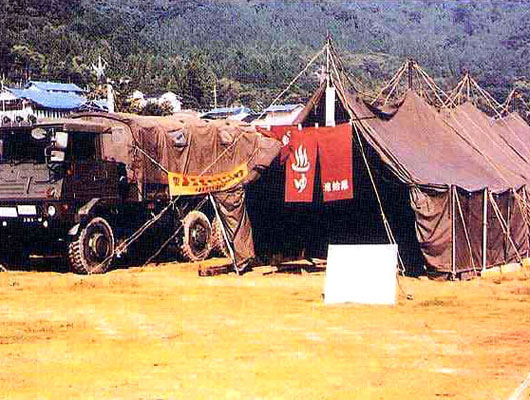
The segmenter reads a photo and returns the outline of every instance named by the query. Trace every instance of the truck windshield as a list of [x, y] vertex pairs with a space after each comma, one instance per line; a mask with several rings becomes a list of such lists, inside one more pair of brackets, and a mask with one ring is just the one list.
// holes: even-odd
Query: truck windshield
[[45, 148], [50, 145], [50, 139], [47, 137], [37, 140], [28, 132], [18, 132], [14, 134], [0, 134], [0, 163], [19, 163], [26, 162], [38, 164], [42, 164], [45, 163]]

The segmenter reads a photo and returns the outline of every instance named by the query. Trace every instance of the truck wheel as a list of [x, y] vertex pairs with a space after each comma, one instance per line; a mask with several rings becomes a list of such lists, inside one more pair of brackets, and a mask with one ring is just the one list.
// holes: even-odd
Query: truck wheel
[[112, 228], [106, 220], [97, 216], [91, 220], [79, 233], [76, 239], [69, 244], [68, 255], [69, 265], [72, 272], [79, 274], [85, 274], [106, 273], [111, 262], [115, 244]]
[[212, 250], [217, 251], [221, 255], [225, 257], [229, 257], [230, 255], [229, 249], [223, 234], [222, 231], [221, 223], [220, 219], [216, 217], [212, 224], [212, 231], [211, 246]]
[[183, 242], [181, 248], [181, 253], [186, 260], [191, 261], [201, 261], [207, 258], [211, 250], [211, 226], [209, 221], [205, 214], [199, 211], [191, 211], [182, 219], [183, 237]]

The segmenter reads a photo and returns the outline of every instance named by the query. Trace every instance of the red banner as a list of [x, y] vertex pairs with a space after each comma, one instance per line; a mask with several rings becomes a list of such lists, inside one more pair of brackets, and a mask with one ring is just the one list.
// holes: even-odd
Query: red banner
[[342, 124], [335, 127], [321, 127], [316, 131], [318, 139], [318, 149], [321, 173], [321, 181], [324, 197], [324, 201], [331, 201], [349, 199], [353, 198], [353, 178], [352, 165], [353, 161], [352, 150], [352, 128], [350, 124]]
[[286, 164], [285, 202], [313, 202], [313, 196], [315, 173], [317, 154], [317, 135], [314, 128], [307, 128], [300, 130], [294, 127], [290, 133], [290, 138], [288, 146], [286, 146], [289, 150], [289, 158]]

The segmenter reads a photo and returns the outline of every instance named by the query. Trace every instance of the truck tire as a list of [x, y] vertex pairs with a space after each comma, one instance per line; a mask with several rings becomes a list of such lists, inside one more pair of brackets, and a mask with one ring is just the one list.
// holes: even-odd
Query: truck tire
[[81, 229], [76, 238], [69, 244], [68, 255], [69, 266], [71, 271], [78, 274], [88, 274], [105, 273], [108, 269], [111, 262], [114, 251], [115, 242], [113, 232], [109, 223], [104, 219], [100, 217], [95, 217], [85, 227]]
[[194, 210], [187, 214], [182, 220], [183, 238], [181, 248], [181, 255], [188, 261], [201, 261], [207, 258], [211, 250], [211, 226], [209, 221], [205, 214], [199, 211]]
[[229, 249], [223, 234], [220, 219], [216, 217], [212, 224], [212, 229], [211, 246], [212, 250], [217, 252], [221, 255], [225, 257], [229, 257], [230, 255]]

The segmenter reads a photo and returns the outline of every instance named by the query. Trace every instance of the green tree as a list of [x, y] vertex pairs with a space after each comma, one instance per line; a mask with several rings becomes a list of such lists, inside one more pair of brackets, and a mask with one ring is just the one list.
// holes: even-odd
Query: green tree
[[195, 51], [188, 60], [185, 67], [186, 71], [186, 74], [184, 90], [184, 99], [187, 106], [200, 109], [209, 109], [213, 103], [213, 91], [216, 79], [207, 57], [203, 52]]

